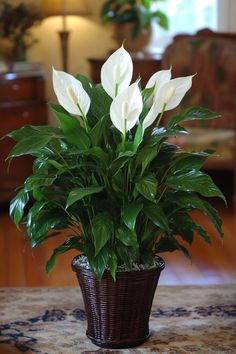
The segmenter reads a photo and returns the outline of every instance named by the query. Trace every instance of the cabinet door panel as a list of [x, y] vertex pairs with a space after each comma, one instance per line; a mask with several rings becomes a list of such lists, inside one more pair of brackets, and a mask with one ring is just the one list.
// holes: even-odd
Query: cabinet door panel
[[[33, 158], [28, 156], [18, 157], [12, 160], [8, 169], [8, 164], [5, 160], [10, 151], [14, 145], [14, 141], [9, 138], [0, 141], [0, 203], [5, 201], [14, 196], [16, 187], [18, 187], [22, 184], [26, 177], [31, 175]], [[5, 108], [0, 108], [0, 136], [2, 136], [13, 130], [19, 129], [24, 125], [29, 124], [38, 125], [45, 124], [47, 119], [46, 104], [36, 104], [38, 103], [28, 106]]]
[[24, 100], [33, 99], [37, 98], [37, 84], [36, 86], [37, 81], [30, 78], [23, 79], [7, 80], [5, 81], [1, 80], [0, 83], [0, 102], [13, 101], [19, 101]]

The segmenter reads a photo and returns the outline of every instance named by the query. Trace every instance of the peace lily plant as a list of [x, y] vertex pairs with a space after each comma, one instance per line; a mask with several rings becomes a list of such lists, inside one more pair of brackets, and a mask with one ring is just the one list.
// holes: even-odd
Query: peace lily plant
[[10, 205], [10, 214], [16, 225], [24, 223], [32, 248], [40, 246], [51, 237], [62, 237], [64, 242], [55, 249], [46, 266], [47, 271], [51, 270], [55, 263], [57, 256], [73, 248], [86, 256], [91, 269], [100, 280], [106, 268], [115, 280], [118, 265], [130, 270], [134, 264], [153, 265], [155, 254], [167, 251], [181, 250], [188, 258], [190, 256], [186, 245], [191, 245], [196, 233], [210, 244], [210, 237], [204, 228], [193, 220], [191, 210], [199, 209], [210, 218], [221, 238], [223, 234], [218, 213], [204, 197], [219, 197], [224, 200], [223, 194], [208, 175], [200, 170], [212, 151], [187, 152], [168, 142], [168, 138], [181, 134], [188, 134], [187, 130], [179, 125], [184, 121], [197, 119], [206, 120], [216, 118], [217, 114], [201, 107], [190, 108], [173, 116], [163, 125], [164, 113], [176, 107], [192, 85], [193, 76], [171, 78], [171, 69], [156, 72], [142, 90], [140, 79], [131, 84], [133, 65], [130, 55], [122, 46], [110, 56], [104, 64], [101, 71], [101, 84], [95, 85], [81, 74], [75, 77], [67, 73], [53, 69], [53, 85], [59, 104], [49, 104], [59, 122], [59, 126], [25, 126], [7, 135], [17, 142], [9, 155], [10, 159], [23, 155], [31, 155], [35, 157], [32, 175], [27, 178]]

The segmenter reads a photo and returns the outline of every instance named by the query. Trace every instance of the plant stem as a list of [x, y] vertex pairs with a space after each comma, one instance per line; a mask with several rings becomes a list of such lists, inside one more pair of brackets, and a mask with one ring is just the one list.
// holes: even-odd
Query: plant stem
[[166, 104], [164, 104], [162, 111], [159, 118], [158, 119], [156, 126], [157, 127], [158, 127], [163, 116], [165, 110]]

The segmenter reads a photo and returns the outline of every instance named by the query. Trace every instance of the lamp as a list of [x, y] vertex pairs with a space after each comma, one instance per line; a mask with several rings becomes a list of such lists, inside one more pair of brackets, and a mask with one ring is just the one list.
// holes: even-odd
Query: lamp
[[63, 69], [65, 71], [67, 71], [68, 65], [68, 41], [70, 32], [68, 31], [67, 24], [67, 16], [70, 15], [76, 16], [75, 15], [81, 16], [89, 14], [89, 12], [84, 0], [42, 0], [42, 10], [45, 17], [56, 16], [62, 16], [62, 30], [58, 32], [60, 37]]

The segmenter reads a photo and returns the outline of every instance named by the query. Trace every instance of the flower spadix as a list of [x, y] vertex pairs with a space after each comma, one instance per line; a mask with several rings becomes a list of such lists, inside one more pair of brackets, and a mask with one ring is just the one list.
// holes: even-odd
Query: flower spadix
[[90, 105], [90, 99], [87, 93], [83, 88], [81, 82], [71, 75], [62, 71], [58, 71], [53, 68], [53, 85], [54, 91], [57, 97], [58, 101], [63, 108], [70, 113], [76, 115], [83, 116], [85, 117], [88, 112]]
[[153, 104], [148, 113], [143, 121], [143, 129], [145, 129], [152, 124], [153, 124], [159, 114], [166, 111], [173, 109], [179, 105], [186, 93], [192, 86], [192, 76], [183, 77], [177, 78], [167, 81], [162, 85], [159, 88], [156, 92], [154, 96], [154, 100]]
[[110, 109], [110, 113], [111, 119], [115, 127], [124, 135], [131, 129], [132, 129], [138, 120], [143, 108], [142, 96], [138, 86], [138, 83], [134, 83], [126, 89], [119, 95], [115, 97], [111, 105]]
[[133, 63], [130, 54], [126, 51], [122, 45], [119, 49], [114, 52], [106, 61], [103, 65], [101, 71], [101, 82], [104, 89], [109, 96], [113, 98], [124, 91], [130, 84], [132, 78], [133, 72]]

